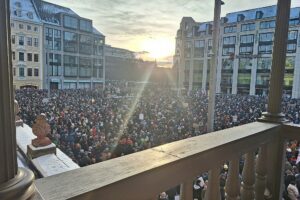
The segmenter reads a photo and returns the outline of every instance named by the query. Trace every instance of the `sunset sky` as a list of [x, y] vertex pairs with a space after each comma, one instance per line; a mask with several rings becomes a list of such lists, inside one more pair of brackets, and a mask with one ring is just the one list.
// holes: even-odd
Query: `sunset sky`
[[[106, 43], [113, 46], [128, 49], [134, 51], [145, 51], [149, 52], [149, 59], [156, 59], [160, 61], [171, 61], [175, 46], [175, 35], [182, 17], [185, 16], [191, 16], [197, 21], [211, 21], [213, 18], [213, 0], [46, 0], [53, 3], [71, 8], [82, 17], [92, 19], [95, 27], [106, 36]], [[272, 0], [224, 0], [225, 4], [222, 8], [222, 16], [229, 12], [244, 10], [264, 6], [274, 5], [278, 1]], [[292, 7], [300, 6], [300, 0], [292, 0]]]

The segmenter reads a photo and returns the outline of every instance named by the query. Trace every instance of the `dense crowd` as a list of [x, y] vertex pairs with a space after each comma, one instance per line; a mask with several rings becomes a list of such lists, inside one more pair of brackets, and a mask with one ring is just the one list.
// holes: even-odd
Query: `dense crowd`
[[[207, 111], [208, 97], [202, 91], [195, 91], [188, 94], [178, 96], [177, 92], [167, 87], [158, 87], [154, 85], [130, 85], [120, 82], [118, 83], [108, 83], [105, 89], [91, 90], [52, 90], [49, 96], [46, 90], [34, 90], [28, 89], [16, 91], [16, 97], [20, 106], [20, 116], [27, 125], [32, 125], [38, 114], [45, 113], [51, 128], [50, 138], [59, 148], [81, 166], [88, 165], [135, 152], [170, 142], [206, 133]], [[262, 112], [266, 110], [267, 97], [255, 96], [229, 95], [217, 95], [215, 110], [215, 131], [255, 121], [260, 117]], [[299, 115], [300, 101], [285, 97], [282, 102], [282, 107], [288, 118], [295, 123], [300, 123]], [[206, 189], [207, 176], [203, 175], [194, 183], [194, 195], [201, 199]], [[225, 186], [226, 171], [224, 167], [224, 173], [221, 177]], [[162, 199], [169, 194], [161, 193]], [[293, 167], [292, 170], [295, 177], [297, 173]], [[174, 195], [178, 192], [172, 191]], [[298, 155], [293, 154], [293, 158]]]

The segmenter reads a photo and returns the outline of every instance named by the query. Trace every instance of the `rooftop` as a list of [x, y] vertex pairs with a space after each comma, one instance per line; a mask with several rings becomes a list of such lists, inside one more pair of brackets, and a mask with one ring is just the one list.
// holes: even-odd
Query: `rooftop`
[[34, 6], [30, 0], [11, 0], [10, 6], [11, 18], [14, 19], [19, 19], [33, 22], [40, 23], [41, 21], [35, 10]]

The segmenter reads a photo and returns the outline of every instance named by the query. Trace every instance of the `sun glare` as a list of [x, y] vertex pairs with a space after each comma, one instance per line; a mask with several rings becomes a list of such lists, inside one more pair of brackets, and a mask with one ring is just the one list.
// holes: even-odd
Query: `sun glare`
[[164, 58], [168, 56], [173, 55], [174, 47], [174, 41], [170, 39], [166, 38], [148, 38], [148, 39], [143, 40], [141, 45], [144, 50], [148, 52], [149, 52], [148, 57], [151, 59], [159, 59]]

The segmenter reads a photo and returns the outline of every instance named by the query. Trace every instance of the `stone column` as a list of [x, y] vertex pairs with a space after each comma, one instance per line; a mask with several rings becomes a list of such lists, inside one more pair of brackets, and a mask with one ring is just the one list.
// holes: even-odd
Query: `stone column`
[[290, 10], [291, 0], [278, 0], [277, 8], [277, 12], [275, 33], [275, 37], [273, 51], [272, 66], [270, 84], [269, 96], [267, 112], [263, 114], [262, 120], [272, 122], [284, 122], [286, 121], [283, 114], [281, 112], [281, 104], [283, 91], [284, 75], [287, 46], [288, 35]]
[[26, 169], [18, 169], [16, 151], [16, 132], [14, 111], [13, 90], [13, 79], [11, 58], [10, 31], [9, 0], [2, 0], [0, 3], [0, 100], [0, 156], [1, 160], [0, 165], [0, 200], [11, 199], [27, 199], [33, 194], [34, 190], [33, 179], [34, 181], [34, 176], [32, 172]]

